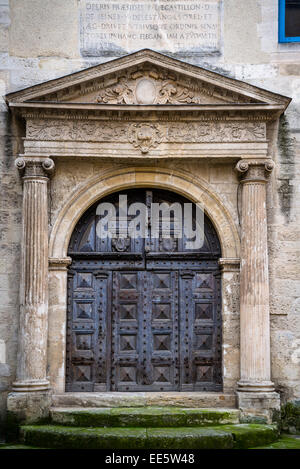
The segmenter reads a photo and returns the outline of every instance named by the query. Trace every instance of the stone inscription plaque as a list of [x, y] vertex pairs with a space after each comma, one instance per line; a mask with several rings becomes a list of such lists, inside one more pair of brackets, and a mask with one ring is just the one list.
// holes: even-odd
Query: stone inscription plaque
[[81, 0], [80, 7], [80, 30], [81, 50], [82, 56], [120, 56], [144, 48], [149, 48], [161, 52], [186, 57], [192, 55], [201, 55], [208, 53], [218, 52], [220, 48], [220, 12], [222, 0]]

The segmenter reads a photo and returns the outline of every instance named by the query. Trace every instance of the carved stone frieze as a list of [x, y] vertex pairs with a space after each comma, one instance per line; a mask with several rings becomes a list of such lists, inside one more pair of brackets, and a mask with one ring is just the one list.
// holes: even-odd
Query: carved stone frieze
[[157, 146], [161, 143], [178, 143], [182, 142], [193, 143], [228, 142], [266, 142], [266, 122], [246, 122], [242, 121], [224, 122], [154, 122], [98, 121], [66, 121], [42, 119], [38, 120], [29, 119], [27, 123], [27, 133], [26, 138], [30, 140], [86, 141], [125, 143], [129, 142], [144, 153]]
[[195, 142], [229, 142], [240, 141], [238, 142], [262, 141], [266, 141], [266, 128], [265, 123], [252, 123], [238, 122], [239, 121], [224, 123], [214, 122], [203, 124], [195, 123], [175, 123], [168, 126], [168, 137], [169, 141], [180, 142], [180, 141]]

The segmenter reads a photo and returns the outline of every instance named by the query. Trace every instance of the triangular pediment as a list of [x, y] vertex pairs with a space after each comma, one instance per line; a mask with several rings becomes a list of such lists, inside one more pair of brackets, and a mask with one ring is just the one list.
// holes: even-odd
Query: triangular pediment
[[150, 50], [142, 50], [133, 54], [98, 65], [70, 75], [27, 88], [23, 90], [8, 94], [6, 98], [8, 103], [42, 103], [93, 105], [136, 105], [142, 106], [153, 105], [215, 105], [246, 104], [279, 105], [284, 110], [291, 100], [285, 97], [199, 67], [191, 65]]

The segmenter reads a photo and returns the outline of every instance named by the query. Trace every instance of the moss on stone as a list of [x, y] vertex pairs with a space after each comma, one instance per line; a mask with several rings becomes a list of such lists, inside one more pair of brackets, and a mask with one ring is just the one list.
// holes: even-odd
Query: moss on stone
[[295, 436], [283, 434], [278, 441], [275, 442], [269, 445], [256, 447], [250, 449], [296, 449], [300, 450], [300, 438], [296, 438]]
[[281, 413], [281, 427], [282, 431], [293, 434], [300, 434], [300, 401], [295, 401], [293, 402], [288, 402], [282, 406]]
[[232, 433], [234, 440], [234, 449], [245, 449], [256, 446], [271, 443], [275, 441], [279, 438], [279, 433], [278, 429], [276, 425], [247, 424], [242, 424], [238, 425], [228, 425], [222, 426], [223, 429]]
[[180, 428], [151, 428], [147, 429], [147, 433], [146, 448], [149, 449], [232, 449], [234, 446], [234, 441], [231, 433], [223, 430], [221, 426], [219, 428], [211, 427], [190, 428], [186, 427]]
[[266, 417], [251, 415], [245, 415], [240, 418], [240, 423], [243, 424], [259, 424], [259, 425], [268, 423]]
[[84, 427], [99, 427], [103, 426], [112, 427], [162, 427], [205, 426], [234, 423], [238, 423], [238, 414], [236, 411], [213, 409], [194, 409], [170, 407], [145, 407], [143, 408], [114, 408], [92, 409], [80, 409], [76, 410], [64, 409], [59, 409], [52, 411], [52, 421], [56, 424]]
[[4, 424], [4, 434], [6, 442], [17, 442], [19, 439], [19, 434], [20, 422], [14, 413], [7, 411], [6, 416], [6, 418]]
[[23, 443], [27, 445], [46, 448], [71, 449], [79, 448], [86, 449], [226, 449], [233, 448], [244, 449], [269, 444], [275, 441], [278, 436], [277, 427], [270, 425], [260, 425], [246, 424], [244, 425], [223, 425], [211, 427], [143, 428], [120, 428], [116, 427], [110, 428], [93, 428], [71, 427], [48, 425], [41, 426], [35, 425], [22, 427], [21, 431]]
[[142, 449], [145, 447], [146, 433], [146, 429], [136, 428], [88, 428], [68, 427], [49, 425], [47, 426], [25, 426], [21, 428], [22, 439], [25, 444], [40, 446], [46, 448], [69, 449]]
[[19, 444], [1, 444], [0, 446], [0, 450], [3, 449], [24, 450], [22, 449], [26, 449], [45, 449], [43, 448]]
[[[7, 410], [4, 426], [4, 435], [6, 443], [17, 443], [20, 438], [20, 427], [26, 424], [26, 416], [16, 413]], [[34, 422], [34, 424], [41, 425], [45, 425], [50, 423], [50, 418], [41, 418]]]

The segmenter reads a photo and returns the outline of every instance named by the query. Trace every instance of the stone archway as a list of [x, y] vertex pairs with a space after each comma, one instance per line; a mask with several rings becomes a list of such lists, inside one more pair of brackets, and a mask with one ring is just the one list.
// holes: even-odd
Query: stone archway
[[[56, 219], [50, 237], [50, 292], [49, 315], [49, 338], [48, 361], [52, 387], [58, 392], [65, 392], [66, 311], [67, 267], [70, 262], [67, 253], [70, 238], [76, 224], [84, 212], [97, 201], [111, 193], [130, 188], [147, 187], [160, 188], [170, 190], [185, 197], [194, 202], [200, 202], [215, 227], [220, 241], [222, 254], [221, 265], [224, 287], [228, 276], [228, 282], [239, 266], [239, 235], [228, 209], [214, 192], [208, 183], [185, 172], [165, 169], [161, 168], [157, 169], [136, 167], [119, 170], [109, 171], [86, 182], [71, 195]], [[223, 367], [228, 369], [227, 359], [230, 355], [227, 350], [223, 362]], [[224, 341], [228, 344], [230, 340], [227, 336], [229, 332], [227, 327], [223, 334]], [[223, 308], [228, 301], [225, 294]], [[224, 384], [226, 389], [226, 376]], [[233, 374], [238, 374], [237, 369]]]
[[[144, 391], [222, 391], [222, 349], [221, 276], [218, 261], [221, 256], [220, 244], [215, 230], [207, 215], [200, 220], [198, 212], [199, 232], [203, 225], [204, 238], [193, 248], [187, 238], [182, 219], [188, 208], [192, 208], [194, 224], [196, 224], [196, 206], [191, 204], [189, 200], [173, 192], [147, 187], [114, 193], [96, 202], [81, 218], [74, 229], [69, 246], [68, 253], [72, 260], [68, 273], [67, 337], [66, 358], [66, 391], [125, 391], [129, 392]], [[116, 220], [116, 232], [112, 238], [103, 236], [99, 233], [100, 216], [98, 210], [102, 203], [116, 214], [120, 212], [120, 198], [126, 201], [121, 221]], [[144, 220], [146, 233], [137, 237], [131, 233], [130, 226], [134, 218], [130, 209], [139, 206], [147, 210]], [[161, 217], [157, 215], [150, 221], [152, 204], [175, 211], [172, 223], [160, 227], [156, 237], [156, 227], [168, 213]]]
[[223, 257], [227, 259], [240, 257], [240, 241], [237, 228], [228, 209], [213, 189], [205, 180], [192, 176], [188, 172], [163, 168], [154, 169], [150, 167], [141, 167], [137, 166], [118, 170], [109, 170], [100, 175], [90, 179], [77, 188], [64, 205], [55, 222], [50, 235], [49, 246], [49, 258], [59, 259], [66, 256], [70, 238], [74, 228], [80, 217], [94, 202], [110, 193], [134, 187], [143, 187], [164, 188], [180, 194], [188, 198], [195, 203], [201, 203], [214, 225], [220, 240]]
[[[7, 101], [20, 125], [22, 152], [15, 163], [23, 178], [23, 216], [20, 319], [17, 376], [12, 388], [27, 400], [27, 393], [42, 393], [36, 398], [43, 402], [43, 392], [48, 393], [47, 360], [51, 383], [55, 391], [64, 392], [65, 356], [66, 298], [67, 247], [74, 227], [83, 212], [98, 199], [112, 192], [131, 187], [149, 187], [169, 189], [202, 204], [213, 223], [220, 239], [223, 257], [220, 261], [223, 279], [223, 314], [228, 316], [223, 325], [224, 389], [235, 390], [238, 384], [239, 406], [247, 412], [258, 405], [265, 409], [279, 408], [279, 395], [275, 393], [270, 372], [269, 292], [266, 186], [274, 166], [272, 159], [278, 119], [290, 102], [288, 98], [148, 50], [143, 50], [122, 58], [8, 95]], [[60, 210], [51, 232], [49, 245], [47, 225], [49, 207], [47, 184], [55, 165], [53, 160], [68, 164], [98, 161], [110, 169], [93, 178], [78, 186], [67, 201], [61, 197]], [[201, 164], [216, 166], [223, 164], [231, 170], [231, 176], [224, 182], [237, 206], [237, 174], [241, 179], [241, 250], [238, 232], [229, 209], [219, 198], [208, 182], [202, 181]], [[152, 103], [138, 98], [138, 84], [141, 77], [153, 85]], [[236, 342], [234, 366], [231, 366], [232, 350], [229, 331], [235, 323], [234, 340], [238, 341], [240, 327], [240, 345]], [[164, 169], [175, 160], [184, 168], [187, 161], [194, 167], [189, 171]], [[235, 322], [229, 308], [233, 288], [240, 290], [240, 300], [235, 296]], [[115, 170], [116, 165], [134, 165], [126, 169]], [[48, 280], [48, 254], [50, 254], [50, 275]], [[241, 275], [238, 279], [239, 259], [241, 257]], [[50, 284], [49, 316], [48, 311], [48, 292]], [[49, 347], [47, 353], [47, 326]]]

